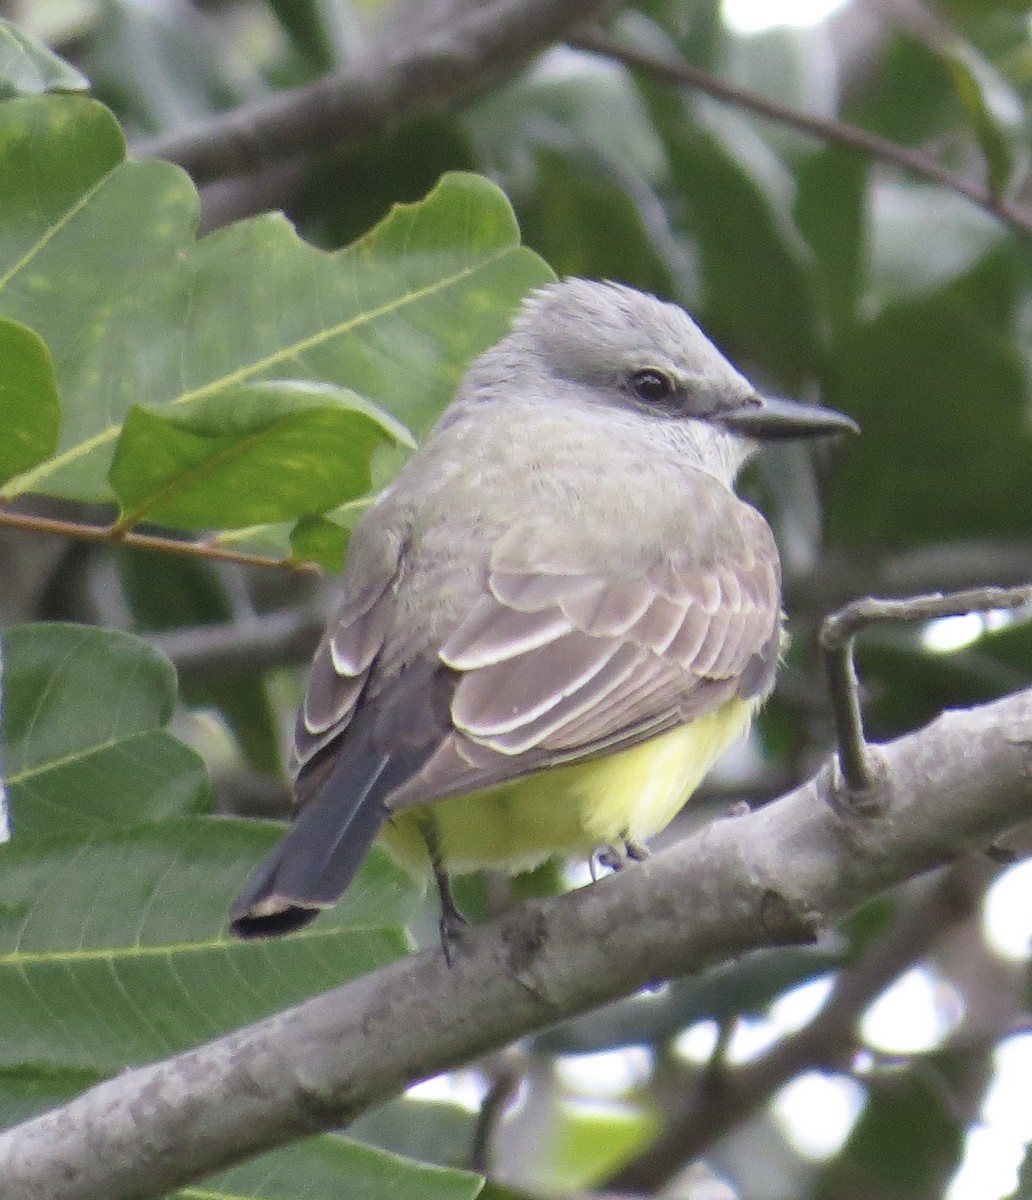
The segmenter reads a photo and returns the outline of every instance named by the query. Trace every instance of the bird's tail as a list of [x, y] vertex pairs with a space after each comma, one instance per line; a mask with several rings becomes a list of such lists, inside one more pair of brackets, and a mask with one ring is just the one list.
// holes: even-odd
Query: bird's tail
[[382, 799], [413, 771], [413, 763], [404, 761], [406, 756], [385, 755], [370, 764], [369, 755], [344, 753], [300, 812], [292, 827], [252, 876], [231, 910], [230, 932], [241, 938], [273, 936], [296, 930], [337, 901], [354, 876], [369, 847], [390, 814]]

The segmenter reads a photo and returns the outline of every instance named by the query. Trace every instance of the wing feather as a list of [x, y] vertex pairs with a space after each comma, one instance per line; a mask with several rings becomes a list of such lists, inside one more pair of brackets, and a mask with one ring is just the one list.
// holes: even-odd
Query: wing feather
[[550, 547], [546, 565], [533, 560], [533, 542], [515, 537], [499, 545], [488, 570], [437, 559], [434, 586], [448, 592], [446, 572], [459, 572], [451, 586], [467, 597], [465, 615], [447, 625], [436, 657], [411, 623], [422, 610], [403, 605], [402, 550], [345, 600], [314, 661], [295, 738], [303, 782], [317, 779], [328, 746], [345, 736], [356, 708], [372, 704], [376, 720], [362, 724], [380, 748], [424, 746], [423, 756], [384, 802], [395, 809], [515, 778], [546, 765], [627, 746], [691, 720], [734, 696], [762, 695], [772, 678], [780, 632], [779, 565], [770, 530], [759, 514], [727, 493], [714, 501], [712, 552], [700, 551], [698, 542], [638, 563], [600, 559], [590, 548]]
[[445, 664], [459, 671], [476, 670], [553, 643], [564, 634], [570, 633], [574, 627], [569, 618], [560, 610], [548, 607], [537, 610], [518, 610], [499, 604], [493, 596], [485, 595], [480, 598], [467, 618], [442, 645], [438, 655]]
[[458, 682], [452, 702], [452, 717], [455, 726], [475, 739], [482, 740], [520, 728], [563, 703], [599, 674], [620, 648], [619, 641], [594, 637], [580, 631], [573, 631], [531, 651], [517, 652], [510, 658], [497, 661], [483, 669], [464, 672]]
[[387, 801], [395, 809], [512, 779], [545, 765], [627, 746], [691, 720], [734, 697], [763, 694], [772, 676], [780, 633], [779, 564], [770, 529], [755, 510], [743, 505], [729, 516], [740, 522], [718, 544], [717, 558], [700, 561], [689, 548], [665, 555], [645, 570], [612, 577], [571, 557], [567, 563], [551, 560], [545, 570], [531, 562], [494, 562], [476, 606], [445, 643], [441, 658], [458, 672], [451, 704], [453, 730], [416, 775]]
[[344, 732], [350, 722], [367, 681], [373, 663], [389, 630], [391, 613], [389, 588], [397, 562], [389, 569], [384, 569], [375, 580], [353, 593], [346, 593], [315, 654], [310, 670], [305, 695], [296, 722], [293, 750], [295, 774]]

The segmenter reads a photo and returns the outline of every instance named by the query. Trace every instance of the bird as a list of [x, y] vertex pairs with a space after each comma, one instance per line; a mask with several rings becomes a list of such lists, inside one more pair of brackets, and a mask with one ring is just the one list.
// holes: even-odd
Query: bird
[[230, 913], [230, 930], [244, 939], [296, 931], [342, 896], [374, 840], [405, 865], [430, 864], [440, 886], [445, 952], [462, 924], [448, 889], [449, 874], [488, 869], [518, 874], [555, 857], [625, 863], [670, 822], [723, 751], [744, 733], [773, 684], [783, 640], [780, 560], [765, 517], [733, 490], [739, 470], [764, 440], [821, 437], [857, 429], [852, 419], [830, 409], [762, 396], [679, 306], [621, 284], [567, 277], [526, 297], [503, 338], [473, 361], [428, 439], [366, 511], [349, 541], [340, 605], [315, 654], [297, 721], [293, 754], [297, 810], [290, 829], [252, 876]]

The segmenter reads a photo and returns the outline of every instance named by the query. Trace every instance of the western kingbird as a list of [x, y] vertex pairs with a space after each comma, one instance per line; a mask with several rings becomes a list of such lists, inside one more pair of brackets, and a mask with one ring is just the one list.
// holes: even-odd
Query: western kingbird
[[233, 905], [232, 931], [243, 937], [290, 932], [339, 899], [376, 835], [402, 861], [429, 854], [449, 914], [445, 871], [527, 870], [549, 858], [629, 853], [668, 824], [722, 751], [744, 731], [773, 682], [781, 644], [780, 563], [771, 530], [761, 515], [732, 491], [736, 474], [761, 439], [820, 436], [856, 428], [848, 418], [826, 409], [761, 398], [680, 308], [620, 285], [572, 279], [545, 286], [525, 301], [506, 338], [475, 360], [428, 440], [362, 518], [351, 539], [339, 611], [316, 653], [295, 733], [297, 819]]

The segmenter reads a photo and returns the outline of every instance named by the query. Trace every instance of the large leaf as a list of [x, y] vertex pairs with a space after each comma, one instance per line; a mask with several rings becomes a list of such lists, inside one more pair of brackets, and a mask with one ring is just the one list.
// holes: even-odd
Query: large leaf
[[[1018, 346], [1004, 336], [998, 313], [971, 302], [982, 295], [983, 282], [975, 275], [968, 289], [956, 288], [921, 303], [895, 305], [860, 327], [843, 344], [837, 366], [837, 384], [828, 399], [858, 420], [863, 431], [838, 461], [828, 515], [831, 534], [843, 544], [905, 546], [922, 542], [1006, 535], [1025, 536], [1032, 521], [1032, 493], [1027, 485], [1030, 441], [1026, 420], [1028, 387], [1027, 366]], [[996, 271], [996, 309], [1004, 305], [1005, 280]]]
[[68, 1101], [103, 1078], [102, 1074], [91, 1070], [55, 1068], [45, 1068], [38, 1064], [30, 1064], [26, 1066], [0, 1069], [0, 1129], [6, 1129]]
[[1014, 165], [1015, 149], [1025, 143], [1023, 106], [1020, 98], [992, 68], [969, 44], [957, 39], [940, 50], [948, 67], [957, 95], [967, 114], [984, 159], [989, 186], [994, 195], [1001, 196], [1011, 180]]
[[124, 127], [133, 135], [161, 132], [206, 119], [218, 111], [236, 106], [266, 91], [256, 70], [249, 70], [245, 56], [234, 53], [229, 31], [222, 23], [210, 20], [193, 6], [146, 3], [139, 0], [103, 0], [89, 33], [78, 43], [79, 62], [90, 77], [94, 96], [114, 106]]
[[818, 1200], [838, 1200], [842, 1197], [941, 1195], [941, 1187], [958, 1163], [963, 1142], [959, 1118], [946, 1111], [943, 1099], [949, 1085], [945, 1080], [938, 1088], [930, 1085], [927, 1079], [933, 1077], [937, 1067], [930, 1065], [924, 1075], [918, 1070], [886, 1077], [870, 1086], [867, 1104], [840, 1154], [828, 1165], [810, 1194]]
[[40, 338], [29, 329], [10, 321], [0, 319], [0, 429], [4, 430], [0, 443], [0, 482], [5, 481], [53, 452], [58, 438], [59, 413], [57, 391], [46, 347]]
[[371, 483], [369, 460], [375, 448], [391, 440], [412, 443], [406, 430], [360, 398], [325, 384], [278, 382], [233, 387], [166, 413], [136, 406], [128, 412], [109, 475], [121, 508], [120, 524], [127, 529], [143, 519], [186, 528], [237, 528], [314, 516], [366, 493]]
[[731, 358], [746, 370], [761, 373], [760, 383], [795, 390], [819, 373], [822, 355], [813, 271], [808, 249], [791, 222], [788, 179], [742, 121], [711, 112], [706, 120], [655, 93], [652, 106], [658, 125], [666, 140], [672, 178], [684, 208], [678, 229], [689, 239], [698, 256], [703, 275], [700, 321]]
[[20, 94], [86, 90], [90, 83], [79, 71], [53, 53], [46, 45], [7, 21], [0, 21], [0, 100], [6, 100]]
[[502, 335], [514, 308], [529, 288], [552, 277], [544, 262], [520, 245], [511, 207], [495, 186], [475, 176], [447, 176], [423, 203], [399, 208], [351, 248], [329, 255], [302, 243], [283, 216], [265, 215], [191, 242], [197, 195], [185, 175], [166, 164], [122, 162], [119, 132], [102, 108], [66, 97], [14, 102], [0, 111], [0, 207], [7, 233], [0, 229], [0, 312], [33, 328], [45, 339], [54, 361], [65, 417], [58, 454], [6, 484], [3, 496], [34, 490], [83, 499], [110, 498], [107, 474], [123, 420], [130, 407], [182, 405], [241, 384], [289, 377], [346, 387], [382, 406], [419, 434], [438, 416], [470, 359]]
[[[130, 366], [112, 358], [102, 363], [106, 327], [120, 307], [137, 311], [137, 342], [126, 352], [146, 358], [161, 347], [148, 348], [149, 303], [136, 278], [159, 262], [169, 269], [192, 235], [197, 216], [197, 196], [184, 173], [165, 162], [124, 162], [124, 141], [116, 123], [104, 107], [81, 97], [58, 96], [10, 101], [0, 106], [0, 315], [26, 324], [43, 338], [51, 355], [64, 410], [61, 446], [67, 448], [121, 418], [128, 401], [119, 409], [105, 392]], [[145, 392], [132, 396], [132, 403], [150, 399]]]
[[4, 633], [3, 781], [10, 796], [16, 844], [50, 834], [84, 834], [197, 810], [206, 792], [206, 774], [200, 758], [165, 730], [175, 701], [175, 672], [168, 660], [133, 636], [84, 627], [55, 624], [12, 628]]
[[266, 1154], [222, 1173], [201, 1185], [176, 1191], [169, 1200], [339, 1200], [346, 1195], [364, 1200], [473, 1200], [480, 1192], [484, 1181], [471, 1173], [421, 1164], [339, 1137], [323, 1136]]
[[798, 188], [793, 216], [815, 257], [822, 298], [833, 324], [839, 328], [853, 322], [864, 284], [868, 244], [868, 161], [858, 152], [832, 145], [808, 156], [797, 169]]
[[411, 879], [378, 853], [371, 855], [339, 904], [297, 935], [273, 940], [241, 942], [226, 934], [226, 912], [249, 872], [282, 834], [281, 825], [195, 816], [80, 838], [14, 840], [0, 850], [0, 1066], [34, 1062], [109, 1072], [164, 1056], [240, 1026], [374, 968], [406, 952], [409, 943], [402, 927], [415, 896]]

